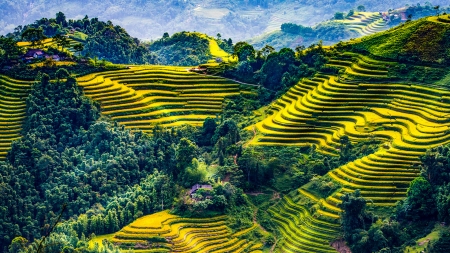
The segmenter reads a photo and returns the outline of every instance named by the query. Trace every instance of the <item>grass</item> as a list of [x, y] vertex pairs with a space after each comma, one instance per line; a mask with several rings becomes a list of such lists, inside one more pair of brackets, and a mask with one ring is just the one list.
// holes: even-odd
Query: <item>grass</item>
[[441, 232], [444, 228], [440, 225], [436, 225], [436, 226], [431, 233], [424, 237], [417, 240], [416, 241], [416, 245], [406, 247], [406, 248], [404, 252], [415, 253], [420, 253], [424, 251], [430, 243], [437, 241], [440, 237]]
[[104, 249], [103, 248], [102, 244], [103, 240], [111, 240], [111, 239], [113, 236], [113, 234], [106, 234], [108, 235], [104, 235], [96, 236], [89, 241], [89, 247], [90, 249], [94, 249], [96, 244], [98, 245], [98, 249], [100, 250]]

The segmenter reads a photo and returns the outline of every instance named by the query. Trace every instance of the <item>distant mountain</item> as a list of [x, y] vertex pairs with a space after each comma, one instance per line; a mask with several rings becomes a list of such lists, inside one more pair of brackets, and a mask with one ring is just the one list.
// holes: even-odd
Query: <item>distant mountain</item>
[[[423, 5], [416, 5], [408, 6], [397, 9], [380, 12], [370, 12], [350, 10], [346, 13], [336, 13], [336, 17], [331, 18], [331, 20], [323, 21], [313, 26], [304, 26], [290, 22], [286, 22], [279, 27], [282, 29], [259, 35], [247, 41], [257, 48], [262, 48], [266, 45], [270, 45], [277, 50], [286, 47], [294, 49], [298, 46], [302, 45], [307, 46], [322, 40], [324, 45], [331, 45], [338, 42], [373, 34], [388, 29], [408, 20], [409, 19], [414, 20], [419, 18], [436, 14], [435, 6], [430, 3]], [[450, 12], [450, 7], [441, 7], [439, 9], [441, 13]], [[365, 10], [361, 6], [359, 10]]]
[[[361, 0], [260, 0], [210, 0], [206, 1], [196, 0], [133, 0], [129, 1], [117, 0], [79, 0], [75, 1], [63, 0], [20, 0], [14, 1], [0, 0], [0, 34], [5, 34], [13, 31], [15, 27], [33, 22], [43, 17], [52, 18], [56, 12], [63, 11], [69, 19], [82, 19], [86, 14], [90, 17], [97, 17], [101, 20], [109, 20], [123, 27], [134, 37], [144, 40], [158, 39], [164, 32], [173, 33], [183, 31], [196, 31], [213, 35], [221, 33], [223, 37], [230, 37], [235, 41], [247, 39], [268, 32], [279, 30], [282, 23], [290, 22], [310, 26], [333, 16], [335, 12], [351, 9], [363, 4], [368, 11], [377, 11], [402, 7], [406, 4], [411, 4], [411, 0], [389, 0], [383, 1]], [[433, 5], [443, 5], [448, 4], [448, 0], [431, 0]]]

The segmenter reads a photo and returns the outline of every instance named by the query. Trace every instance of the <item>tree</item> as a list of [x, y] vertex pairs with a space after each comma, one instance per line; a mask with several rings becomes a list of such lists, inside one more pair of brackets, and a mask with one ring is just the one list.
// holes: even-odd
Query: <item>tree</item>
[[196, 157], [198, 150], [198, 149], [197, 145], [193, 142], [186, 138], [182, 138], [179, 143], [177, 147], [176, 154], [177, 163], [179, 170], [183, 170], [191, 164], [192, 160]]
[[437, 5], [432, 8], [436, 11], [436, 15], [439, 16], [440, 12], [439, 8], [440, 10], [440, 6], [438, 5]]
[[221, 34], [219, 33], [217, 33], [217, 39], [220, 40], [221, 38]]
[[84, 48], [83, 44], [79, 43], [79, 44], [74, 45], [73, 49], [80, 54], [82, 53], [80, 52], [84, 50]]
[[18, 253], [23, 251], [21, 250], [25, 250], [26, 245], [28, 241], [28, 240], [20, 236], [13, 238], [11, 245], [9, 247], [9, 253]]
[[233, 49], [233, 55], [237, 56], [239, 61], [250, 61], [255, 59], [255, 52], [256, 52], [252, 45], [251, 45], [246, 42], [239, 42], [237, 43], [236, 43]]
[[56, 23], [57, 23], [64, 27], [67, 26], [67, 23], [65, 14], [61, 12], [58, 12], [56, 15]]
[[365, 6], [364, 5], [360, 5], [357, 7], [357, 11], [360, 12], [365, 12], [366, 10]]
[[366, 201], [360, 194], [360, 190], [356, 190], [356, 191], [352, 193], [347, 193], [341, 197], [342, 201], [340, 208], [341, 207], [343, 211], [342, 220], [342, 224], [344, 232], [344, 237], [349, 239], [354, 230], [360, 229], [364, 229], [371, 224], [366, 224], [365, 219], [368, 215], [365, 213]]
[[275, 48], [269, 45], [266, 45], [261, 49], [262, 55], [265, 58], [270, 54], [274, 52], [275, 52]]
[[350, 17], [354, 15], [354, 10], [352, 9], [348, 12], [347, 17]]
[[42, 45], [42, 41], [47, 38], [44, 34], [43, 29], [41, 28], [28, 28], [23, 32], [21, 36], [22, 40], [28, 41], [31, 42], [31, 47], [39, 46]]
[[196, 141], [200, 144], [198, 145], [211, 146], [211, 140], [217, 127], [217, 124], [215, 119], [209, 117], [207, 118], [206, 118], [203, 124], [200, 137], [198, 141]]
[[0, 69], [7, 64], [12, 60], [18, 59], [21, 54], [23, 54], [23, 48], [18, 46], [16, 42], [11, 38], [6, 38], [2, 36], [0, 36]]
[[338, 20], [343, 20], [344, 18], [344, 13], [340, 12], [336, 12], [334, 16], [335, 19]]
[[407, 191], [406, 208], [406, 218], [416, 221], [426, 219], [434, 218], [437, 212], [435, 200], [433, 196], [433, 190], [430, 183], [426, 179], [422, 177], [418, 177], [411, 182], [409, 187]]

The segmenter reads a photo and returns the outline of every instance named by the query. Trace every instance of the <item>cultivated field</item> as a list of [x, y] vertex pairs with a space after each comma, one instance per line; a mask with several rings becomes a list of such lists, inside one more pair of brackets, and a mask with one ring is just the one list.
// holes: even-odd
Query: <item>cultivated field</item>
[[[63, 49], [59, 46], [56, 43], [52, 38], [49, 38], [42, 41], [42, 45], [39, 47], [45, 48], [43, 49], [51, 47], [56, 48], [60, 50], [64, 50], [64, 51], [72, 54], [76, 53], [76, 52], [73, 47], [78, 44], [80, 44], [81, 43], [69, 38], [66, 39], [69, 41], [69, 45]], [[31, 46], [31, 42], [18, 42], [18, 45], [22, 47], [29, 47]]]
[[26, 101], [32, 82], [15, 80], [5, 76], [0, 75], [0, 129], [1, 127], [0, 136], [0, 160], [5, 160], [7, 153], [11, 147], [11, 143], [20, 137], [20, 132], [22, 128], [22, 124], [25, 117]]
[[[153, 214], [141, 217], [118, 232], [109, 236], [100, 237], [101, 240], [105, 239], [109, 240], [117, 245], [124, 251], [132, 249], [136, 252], [146, 253], [155, 252], [215, 252], [219, 253], [232, 252], [244, 252], [257, 253], [261, 252], [262, 245], [245, 239], [245, 236], [258, 226], [256, 225], [234, 232], [227, 225], [227, 221], [226, 216], [220, 216], [209, 218], [184, 218], [170, 214], [166, 211]], [[98, 243], [98, 240], [93, 239], [92, 248], [94, 243]]]
[[[338, 206], [342, 195], [357, 189], [361, 189], [361, 195], [368, 200], [368, 204], [374, 207], [394, 206], [398, 200], [403, 199], [411, 181], [420, 174], [419, 158], [427, 149], [450, 142], [449, 128], [450, 124], [450, 91], [446, 90], [411, 84], [393, 83], [388, 76], [388, 68], [396, 63], [375, 60], [368, 57], [352, 53], [345, 53], [330, 60], [329, 65], [346, 70], [338, 76], [319, 74], [310, 79], [304, 79], [271, 105], [272, 114], [255, 125], [258, 134], [252, 141], [252, 145], [316, 145], [319, 151], [333, 156], [339, 152], [339, 138], [345, 134], [354, 142], [375, 138], [384, 143], [376, 153], [348, 163], [331, 171], [326, 175], [341, 187], [329, 196], [319, 197], [302, 187], [294, 194], [287, 196], [277, 205], [270, 209], [284, 239], [279, 245], [280, 252], [336, 252], [328, 244], [341, 233], [339, 225], [341, 210]], [[314, 203], [312, 209], [301, 205], [306, 202]]]
[[127, 128], [136, 129], [149, 132], [157, 125], [168, 127], [186, 124], [200, 126], [207, 117], [215, 117], [221, 114], [224, 100], [227, 97], [243, 94], [252, 94], [256, 93], [251, 88], [220, 77], [203, 75], [189, 72], [187, 67], [144, 66], [140, 67], [131, 67], [125, 70], [93, 74], [78, 78], [79, 85], [83, 87], [86, 95], [96, 101], [100, 102], [103, 114], [109, 116]]
[[342, 22], [346, 26], [352, 31], [356, 33], [360, 36], [370, 35], [388, 29], [389, 27], [380, 14], [376, 12], [358, 12], [353, 15], [341, 21], [336, 19], [334, 22]]

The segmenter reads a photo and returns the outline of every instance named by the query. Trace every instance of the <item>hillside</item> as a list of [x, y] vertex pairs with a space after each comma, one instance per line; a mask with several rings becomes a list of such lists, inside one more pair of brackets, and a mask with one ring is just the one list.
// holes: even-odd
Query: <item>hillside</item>
[[[176, 33], [170, 37], [166, 34], [163, 38], [147, 44], [149, 49], [155, 57], [154, 62], [161, 65], [190, 66], [199, 65], [203, 63], [220, 61], [229, 61], [232, 51], [232, 43], [231, 39], [227, 40], [216, 39], [201, 33], [195, 32], [179, 32], [181, 33]], [[224, 51], [225, 48], [229, 52]]]
[[258, 229], [257, 224], [241, 230], [234, 232], [227, 226], [227, 216], [219, 216], [208, 218], [183, 218], [175, 215], [171, 215], [167, 210], [150, 215], [142, 217], [122, 229], [114, 234], [93, 239], [89, 244], [93, 245], [97, 244], [101, 245], [101, 240], [107, 239], [120, 245], [122, 250], [133, 248], [135, 244], [141, 244], [142, 250], [149, 246], [149, 242], [153, 242], [157, 245], [152, 245], [151, 250], [155, 252], [223, 252], [248, 252], [257, 253], [261, 251], [263, 245], [248, 239], [249, 234]]
[[[257, 48], [261, 48], [269, 44], [278, 50], [285, 47], [294, 48], [301, 45], [308, 46], [321, 40], [326, 45], [331, 45], [341, 41], [345, 41], [380, 32], [396, 26], [410, 19], [415, 20], [428, 16], [437, 14], [434, 6], [427, 2], [425, 5], [416, 5], [408, 6], [397, 9], [390, 9], [384, 12], [366, 12], [364, 6], [358, 6], [358, 11], [351, 10], [346, 13], [336, 12], [334, 17], [329, 16], [329, 20], [307, 26], [291, 22], [285, 22], [279, 26], [277, 30], [253, 38], [247, 41]], [[450, 11], [450, 7], [440, 7], [440, 12], [445, 13]]]
[[86, 95], [101, 104], [103, 114], [131, 129], [137, 129], [150, 133], [155, 126], [169, 127], [187, 124], [201, 126], [206, 118], [220, 116], [226, 98], [236, 96], [252, 96], [257, 95], [252, 87], [239, 84], [220, 77], [200, 75], [189, 71], [184, 67], [172, 67], [158, 66], [140, 67], [136, 66], [122, 71], [103, 72], [78, 78], [79, 85], [83, 87]]
[[[430, 238], [426, 248], [427, 253], [449, 252], [450, 229], [441, 222], [450, 222], [450, 73], [450, 16], [446, 14], [406, 22], [391, 29], [331, 46], [324, 46], [320, 43], [307, 47], [275, 49], [269, 46], [259, 50], [245, 42], [232, 43], [231, 39], [214, 38], [198, 32], [166, 33], [163, 38], [147, 44], [135, 40], [121, 27], [93, 19], [69, 21], [87, 27], [73, 34], [73, 44], [83, 40], [85, 46], [126, 64], [118, 65], [74, 55], [75, 61], [49, 66], [39, 59], [28, 62], [19, 59], [23, 48], [34, 44], [53, 47], [57, 43], [50, 39], [18, 43], [10, 38], [1, 38], [0, 119], [0, 200], [0, 251], [20, 253], [41, 251], [54, 252], [118, 253], [131, 250], [142, 253], [161, 252], [332, 252], [350, 250], [354, 252], [402, 252]], [[362, 25], [379, 19], [379, 14], [358, 13], [339, 23], [355, 32], [370, 33], [374, 25]], [[150, 56], [149, 52], [159, 55], [160, 62], [184, 65], [203, 63], [197, 66], [139, 65], [129, 64]], [[312, 28], [289, 24], [284, 29], [311, 33]], [[117, 48], [123, 48], [121, 52], [111, 53]]]
[[361, 12], [356, 13], [341, 20], [325, 21], [311, 27], [310, 31], [306, 32], [298, 31], [293, 31], [283, 27], [287, 25], [285, 24], [281, 26], [281, 30], [275, 31], [250, 39], [248, 42], [257, 48], [261, 48], [268, 44], [278, 50], [285, 47], [294, 48], [301, 45], [309, 45], [322, 40], [325, 45], [331, 45], [338, 42], [371, 34], [388, 29], [388, 25], [379, 13]]
[[[257, 134], [250, 144], [255, 145], [281, 146], [285, 145], [306, 146], [315, 146], [320, 153], [342, 156], [342, 152], [349, 144], [343, 144], [342, 137], [347, 135], [352, 145], [372, 138], [384, 142], [376, 152], [333, 169], [319, 180], [309, 183], [285, 196], [280, 203], [270, 208], [269, 212], [283, 236], [283, 240], [279, 245], [279, 252], [336, 252], [328, 243], [339, 238], [343, 233], [340, 223], [343, 219], [343, 196], [356, 191], [367, 201], [367, 205], [384, 216], [393, 210], [398, 202], [410, 196], [410, 183], [420, 175], [421, 158], [429, 149], [449, 143], [449, 99], [450, 91], [448, 87], [429, 87], [411, 82], [401, 84], [402, 78], [389, 76], [389, 69], [399, 63], [393, 61], [400, 52], [407, 51], [417, 56], [415, 64], [438, 62], [437, 56], [442, 58], [442, 50], [448, 50], [448, 45], [440, 43], [448, 41], [445, 33], [450, 27], [447, 16], [439, 19], [435, 17], [427, 18], [400, 26], [385, 32], [367, 37], [349, 46], [355, 49], [365, 49], [379, 58], [375, 59], [362, 54], [337, 51], [335, 56], [330, 58], [328, 66], [341, 69], [338, 74], [321, 73], [312, 78], [302, 80], [267, 108], [271, 111], [266, 118], [248, 129], [256, 128]], [[350, 239], [351, 246], [365, 252], [371, 243]], [[429, 33], [424, 38], [421, 31], [426, 28]], [[324, 190], [324, 185], [332, 186], [329, 191]], [[422, 46], [425, 41], [432, 46], [428, 47]], [[347, 240], [352, 236], [343, 234]]]
[[447, 14], [439, 17], [429, 17], [421, 19], [416, 22], [407, 23], [391, 29], [385, 32], [362, 38], [361, 41], [350, 45], [351, 50], [369, 53], [374, 56], [402, 62], [408, 62], [413, 63], [415, 62], [433, 64], [446, 64], [449, 60], [449, 46], [450, 30], [449, 26], [450, 20]]

